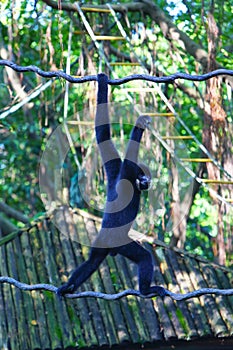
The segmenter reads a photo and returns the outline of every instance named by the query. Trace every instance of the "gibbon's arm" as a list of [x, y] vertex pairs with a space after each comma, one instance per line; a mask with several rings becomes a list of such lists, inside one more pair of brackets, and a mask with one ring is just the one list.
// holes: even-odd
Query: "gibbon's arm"
[[102, 158], [103, 164], [105, 164], [110, 160], [119, 159], [119, 155], [111, 139], [110, 123], [109, 119], [108, 100], [108, 76], [102, 73], [98, 75], [98, 85], [97, 102], [97, 106], [95, 122], [95, 126], [96, 138], [97, 142]]
[[140, 143], [144, 130], [148, 127], [151, 122], [151, 118], [148, 116], [140, 116], [137, 120], [135, 125], [131, 133], [130, 140], [129, 140], [126, 152], [125, 159], [129, 160], [135, 163], [139, 162], [138, 161], [138, 156]]

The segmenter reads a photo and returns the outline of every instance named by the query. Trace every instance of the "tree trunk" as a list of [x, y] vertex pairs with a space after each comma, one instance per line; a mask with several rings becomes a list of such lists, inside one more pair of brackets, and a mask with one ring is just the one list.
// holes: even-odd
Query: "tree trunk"
[[[207, 81], [206, 88], [204, 122], [203, 139], [203, 143], [208, 150], [217, 161], [220, 164], [224, 167], [223, 161], [224, 159], [224, 145], [227, 141], [226, 126], [226, 114], [222, 106], [221, 89], [221, 79], [216, 77]], [[216, 197], [212, 196], [212, 200], [218, 205], [218, 214], [217, 229], [218, 233], [216, 239], [216, 249], [213, 251], [217, 254], [216, 258], [220, 264], [225, 264], [226, 260], [226, 247], [224, 239], [224, 217], [225, 205], [220, 202], [217, 202]], [[208, 59], [208, 71], [216, 70], [216, 61], [215, 61], [218, 38], [218, 29], [211, 11], [208, 16], [208, 48], [209, 52]], [[221, 174], [220, 169], [210, 162], [211, 163], [207, 163], [207, 171], [209, 179], [218, 180], [223, 179], [223, 175]], [[212, 186], [213, 190], [222, 196], [225, 196], [223, 190], [223, 185], [218, 185], [216, 184]], [[228, 156], [229, 158], [229, 151]]]

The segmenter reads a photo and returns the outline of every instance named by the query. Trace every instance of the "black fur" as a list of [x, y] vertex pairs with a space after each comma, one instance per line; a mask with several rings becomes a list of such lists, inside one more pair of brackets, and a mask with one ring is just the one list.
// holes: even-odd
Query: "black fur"
[[138, 164], [138, 155], [140, 143], [144, 130], [150, 122], [150, 118], [146, 116], [140, 116], [132, 130], [131, 135], [126, 152], [125, 159], [122, 161], [111, 139], [108, 106], [108, 77], [104, 74], [98, 74], [98, 86], [97, 107], [95, 124], [96, 138], [104, 166], [107, 176], [107, 200], [101, 229], [90, 251], [89, 259], [78, 267], [72, 274], [68, 282], [59, 288], [57, 294], [61, 296], [67, 293], [73, 293], [99, 266], [108, 254], [113, 256], [120, 254], [136, 263], [138, 267], [139, 289], [142, 294], [158, 293], [160, 295], [162, 290], [160, 286], [151, 287], [153, 267], [151, 254], [139, 244], [129, 238], [128, 233], [137, 214], [139, 209], [141, 190], [148, 189], [150, 183], [151, 177], [149, 169], [144, 165]]

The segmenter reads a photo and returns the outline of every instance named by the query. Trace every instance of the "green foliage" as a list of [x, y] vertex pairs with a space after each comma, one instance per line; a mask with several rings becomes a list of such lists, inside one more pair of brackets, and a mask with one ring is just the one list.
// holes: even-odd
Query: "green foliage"
[[204, 194], [207, 195], [207, 191], [202, 190], [201, 193], [198, 193], [195, 198], [193, 207], [192, 208], [190, 215], [190, 219], [193, 220], [198, 219], [198, 223], [203, 227], [208, 227], [209, 231], [212, 236], [216, 236], [217, 232], [214, 232], [214, 227], [216, 227], [217, 221], [217, 208], [212, 205], [214, 204], [210, 203], [209, 199], [204, 196]]
[[216, 237], [217, 233], [217, 207], [213, 206], [208, 195], [208, 191], [202, 189], [197, 194], [194, 200], [188, 222], [187, 233], [186, 249], [196, 254], [208, 257], [209, 259], [213, 259], [213, 253], [211, 249], [212, 243], [212, 238]]

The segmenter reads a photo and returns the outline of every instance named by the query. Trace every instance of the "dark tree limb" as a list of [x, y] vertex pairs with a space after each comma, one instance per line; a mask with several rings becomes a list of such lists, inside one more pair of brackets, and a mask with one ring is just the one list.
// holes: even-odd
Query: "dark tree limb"
[[29, 218], [22, 213], [15, 209], [10, 207], [10, 206], [3, 202], [0, 202], [0, 211], [4, 212], [6, 216], [11, 217], [9, 218], [14, 218], [16, 220], [26, 224], [30, 222]]
[[3, 236], [4, 234], [4, 236], [9, 234], [14, 231], [18, 230], [18, 228], [10, 222], [11, 221], [7, 219], [1, 215], [0, 216], [0, 230], [2, 234]]
[[[126, 13], [124, 12], [131, 11], [138, 11], [143, 10], [144, 6], [144, 4], [139, 2], [129, 2], [131, 3], [120, 4], [116, 4], [118, 5], [111, 4], [111, 7], [117, 12]], [[64, 10], [70, 12], [78, 12], [77, 8], [74, 4], [66, 2], [67, 3], [61, 2], [61, 6], [59, 6], [59, 2], [52, 0], [41, 0], [45, 3], [55, 9], [59, 9]], [[104, 9], [109, 10], [108, 6], [106, 5], [102, 5], [84, 4], [86, 5], [82, 7], [93, 9], [91, 8], [98, 9]]]

